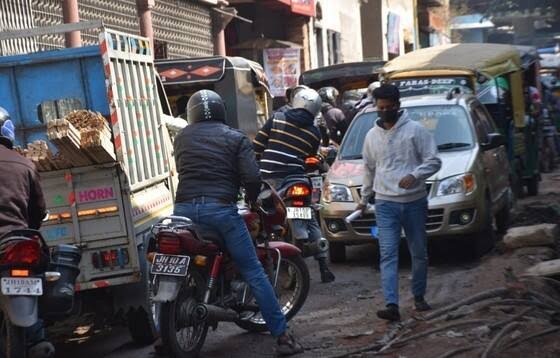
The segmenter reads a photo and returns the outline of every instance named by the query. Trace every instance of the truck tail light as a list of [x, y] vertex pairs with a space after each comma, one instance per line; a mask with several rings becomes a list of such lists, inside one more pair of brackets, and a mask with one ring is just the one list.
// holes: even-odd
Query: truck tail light
[[125, 248], [119, 248], [121, 249], [116, 249], [99, 251], [92, 253], [92, 264], [94, 268], [99, 269], [121, 267], [128, 265], [130, 260], [128, 250]]

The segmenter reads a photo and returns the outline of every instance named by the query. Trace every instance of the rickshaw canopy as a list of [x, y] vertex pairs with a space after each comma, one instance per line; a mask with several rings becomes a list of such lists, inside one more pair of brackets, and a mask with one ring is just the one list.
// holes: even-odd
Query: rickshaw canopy
[[386, 64], [382, 71], [386, 77], [392, 78], [409, 77], [412, 70], [416, 73], [427, 71], [445, 71], [450, 74], [454, 74], [454, 71], [462, 75], [469, 73], [473, 75], [480, 73], [488, 77], [495, 77], [520, 70], [522, 65], [518, 49], [514, 46], [498, 44], [474, 44], [466, 43], [464, 44], [450, 44], [427, 48], [414, 51], [396, 58]]

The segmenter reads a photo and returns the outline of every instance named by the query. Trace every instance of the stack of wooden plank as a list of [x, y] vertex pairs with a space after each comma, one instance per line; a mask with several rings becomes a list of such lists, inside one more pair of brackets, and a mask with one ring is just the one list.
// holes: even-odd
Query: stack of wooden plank
[[80, 130], [81, 137], [80, 144], [85, 153], [96, 163], [105, 163], [115, 161], [116, 158], [113, 144], [111, 140], [111, 130], [105, 118], [100, 114], [95, 112], [84, 110], [70, 112], [66, 117], [67, 120]]
[[80, 146], [81, 134], [79, 130], [66, 119], [55, 119], [47, 122], [47, 134], [48, 138], [59, 150], [64, 158], [68, 160], [74, 166], [84, 166], [92, 164], [92, 162], [88, 156], [82, 151]]
[[45, 141], [37, 140], [35, 142], [29, 143], [25, 149], [19, 148], [15, 148], [18, 152], [33, 161], [38, 171], [42, 172], [45, 171], [50, 171], [64, 169], [71, 167], [70, 163], [64, 159], [60, 153], [54, 154], [52, 152]]

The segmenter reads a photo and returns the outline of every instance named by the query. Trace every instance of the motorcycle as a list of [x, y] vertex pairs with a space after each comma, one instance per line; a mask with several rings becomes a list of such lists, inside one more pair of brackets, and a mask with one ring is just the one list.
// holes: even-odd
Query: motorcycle
[[314, 256], [319, 253], [328, 251], [329, 247], [328, 241], [323, 238], [316, 241], [309, 240], [308, 234], [301, 231], [306, 230], [311, 220], [318, 220], [319, 211], [321, 207], [320, 203], [321, 191], [323, 186], [324, 176], [328, 170], [328, 166], [321, 155], [311, 156], [305, 159], [305, 175], [292, 175], [285, 178], [278, 192], [287, 208], [287, 217], [290, 229], [286, 236], [282, 238], [284, 241], [291, 242], [301, 250], [303, 257], [307, 257]]
[[[160, 220], [152, 229], [153, 237], [148, 247], [148, 260], [151, 264], [152, 281], [154, 296], [151, 301], [159, 305], [160, 329], [163, 344], [173, 357], [196, 357], [203, 346], [210, 326], [215, 330], [220, 322], [231, 322], [248, 331], [255, 332], [267, 332], [267, 327], [248, 285], [242, 279], [226, 249], [221, 237], [198, 226], [186, 217], [171, 216]], [[308, 269], [298, 249], [292, 245], [276, 240], [286, 229], [286, 209], [275, 191], [265, 183], [265, 188], [259, 196], [256, 208], [241, 208], [240, 212], [255, 243], [257, 255], [276, 291], [280, 306], [287, 320], [293, 318], [302, 307], [308, 295], [310, 282]]]
[[8, 358], [27, 357], [26, 329], [35, 325], [39, 321], [39, 317], [53, 319], [63, 316], [72, 310], [74, 301], [74, 284], [79, 271], [78, 267], [81, 257], [79, 249], [71, 245], [59, 245], [50, 250], [40, 232], [35, 230], [26, 229], [12, 231], [0, 237], [0, 355]]

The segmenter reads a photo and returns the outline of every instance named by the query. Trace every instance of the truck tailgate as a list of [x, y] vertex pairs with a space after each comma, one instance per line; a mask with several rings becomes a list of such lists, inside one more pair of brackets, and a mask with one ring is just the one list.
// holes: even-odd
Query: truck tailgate
[[125, 198], [121, 188], [121, 175], [117, 166], [107, 165], [76, 168], [61, 171], [42, 173], [42, 180], [47, 206], [50, 213], [49, 220], [43, 226], [41, 230], [50, 246], [63, 243], [77, 244], [82, 250], [81, 272], [77, 282], [82, 283], [103, 278], [124, 276], [139, 271], [139, 265], [134, 234], [128, 234], [132, 229], [127, 222], [124, 202]]

